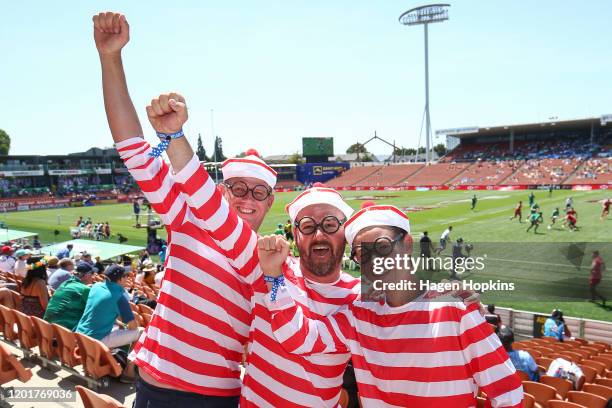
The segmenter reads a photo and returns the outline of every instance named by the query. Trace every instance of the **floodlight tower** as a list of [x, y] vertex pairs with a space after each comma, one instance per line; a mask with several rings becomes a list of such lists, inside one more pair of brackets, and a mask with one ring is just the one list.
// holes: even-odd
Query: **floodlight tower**
[[[414, 8], [407, 11], [400, 15], [399, 22], [404, 25], [424, 25], [424, 40], [425, 62], [425, 85], [426, 101], [425, 105], [426, 137], [426, 155], [425, 157], [426, 163], [430, 163], [430, 152], [431, 128], [429, 102], [429, 88], [428, 57], [428, 24], [448, 20], [448, 12], [449, 4], [431, 4]], [[417, 155], [418, 158], [418, 150]]]

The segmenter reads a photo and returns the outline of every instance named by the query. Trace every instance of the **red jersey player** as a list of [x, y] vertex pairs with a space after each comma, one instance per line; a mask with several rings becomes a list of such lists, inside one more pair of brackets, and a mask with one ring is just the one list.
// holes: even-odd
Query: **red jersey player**
[[606, 219], [609, 214], [610, 208], [610, 204], [611, 206], [612, 202], [609, 197], [604, 202], [602, 206], [602, 211], [600, 219], [603, 221], [605, 219]]
[[512, 220], [518, 217], [519, 219], [519, 223], [522, 223], [522, 201], [519, 201], [517, 205], [514, 210], [514, 216], [509, 219]]

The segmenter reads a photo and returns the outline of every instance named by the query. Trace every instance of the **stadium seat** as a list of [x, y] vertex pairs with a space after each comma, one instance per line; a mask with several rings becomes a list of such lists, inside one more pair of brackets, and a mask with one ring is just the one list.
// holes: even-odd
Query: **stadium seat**
[[144, 327], [148, 326], [152, 318], [152, 314], [142, 313], [141, 316], [144, 322]]
[[524, 408], [533, 408], [535, 405], [535, 397], [530, 394], [525, 392], [524, 394], [523, 407]]
[[544, 375], [540, 378], [540, 382], [544, 384], [548, 385], [554, 388], [559, 396], [563, 399], [565, 399], [569, 391], [573, 389], [573, 385], [571, 381], [561, 378]]
[[570, 345], [575, 348], [578, 348], [582, 346], [583, 344], [583, 343], [577, 340], [566, 340], [562, 343]]
[[39, 341], [35, 330], [31, 320], [29, 316], [17, 310], [13, 310], [15, 315], [17, 324], [18, 336], [20, 345], [20, 349], [21, 348], [28, 351], [37, 346]]
[[580, 365], [581, 370], [582, 370], [585, 377], [585, 383], [593, 383], [596, 377], [597, 377], [597, 373], [596, 369], [592, 368], [592, 367]]
[[55, 336], [53, 328], [51, 324], [46, 321], [35, 316], [30, 316], [35, 331], [39, 342], [38, 345], [39, 351], [42, 356], [50, 360], [58, 357], [58, 348], [54, 344], [54, 340]]
[[592, 357], [598, 355], [600, 352], [601, 351], [597, 348], [593, 347], [589, 345], [590, 346], [584, 346], [577, 350], [582, 351], [586, 351], [589, 353], [589, 357]]
[[81, 358], [75, 333], [57, 324], [52, 324], [53, 330], [58, 343], [58, 353], [60, 361], [65, 365], [69, 367], [73, 367], [81, 364]]
[[126, 408], [123, 404], [111, 397], [107, 395], [97, 393], [89, 389], [77, 384], [76, 389], [83, 403], [84, 408]]
[[607, 400], [600, 396], [593, 394], [580, 391], [568, 391], [568, 401], [590, 408], [605, 408], [606, 406]]
[[338, 406], [339, 404], [341, 408], [347, 408], [349, 401], [349, 395], [346, 389], [342, 388], [341, 387], [340, 398], [339, 396]]
[[140, 303], [139, 305], [138, 303], [139, 312], [141, 313], [148, 314], [152, 315], [154, 312], [154, 310], [150, 307], [144, 304]]
[[532, 348], [540, 352], [542, 356], [550, 356], [557, 353], [556, 352], [553, 348], [539, 346]]
[[611, 345], [607, 343], [597, 341], [593, 341], [595, 342], [589, 343], [590, 348], [591, 347], [595, 347], [600, 349], [600, 353], [601, 352], [612, 349], [611, 348]]
[[612, 378], [596, 378], [594, 382], [596, 384], [603, 385], [612, 388]]
[[546, 368], [545, 369], [544, 371], [547, 371], [550, 366], [550, 365], [554, 360], [554, 359], [547, 357], [537, 357], [539, 358], [535, 358], [535, 360], [537, 364], [542, 366]]
[[4, 324], [3, 329], [3, 335], [5, 339], [10, 342], [14, 342], [18, 339], [18, 334], [15, 329], [16, 325], [16, 317], [13, 309], [6, 308], [5, 306], [0, 305], [0, 314], [2, 315], [2, 319]]
[[583, 359], [581, 355], [571, 352], [569, 352], [565, 351], [567, 352], [557, 354], [554, 358], [559, 358], [559, 357], [572, 362], [579, 364], [582, 359]]
[[113, 358], [108, 347], [101, 342], [86, 335], [79, 333], [75, 333], [80, 352], [82, 358], [82, 362], [85, 373], [96, 380], [106, 376], [117, 377], [121, 374], [122, 369], [118, 362]]
[[0, 385], [4, 384], [18, 378], [22, 382], [27, 382], [32, 376], [31, 370], [29, 368], [25, 368], [7, 348], [5, 345], [0, 343]]
[[552, 400], [554, 401], [549, 401], [548, 406], [548, 408], [589, 408], [575, 403], [574, 403], [566, 401], [560, 401]]
[[530, 381], [522, 381], [524, 392], [531, 394], [535, 398], [535, 402], [543, 408], [547, 407], [547, 402], [550, 400], [560, 399], [557, 394], [555, 388], [548, 385]]
[[133, 313], [134, 312], [139, 312], [139, 306], [132, 302], [129, 302], [130, 307]]
[[602, 376], [605, 374], [606, 370], [606, 365], [603, 363], [591, 360], [583, 360], [580, 364], [581, 367], [586, 366], [593, 368], [596, 370], [598, 375]]
[[591, 360], [602, 363], [606, 366], [606, 370], [610, 371], [611, 369], [612, 371], [612, 356], [608, 357], [604, 355], [599, 355], [591, 358]]
[[[11, 292], [13, 299], [14, 304], [17, 309], [19, 309], [21, 305], [21, 300], [22, 298], [20, 293], [13, 290], [11, 290]], [[20, 281], [18, 281], [19, 286], [20, 288]]]
[[529, 374], [524, 371], [520, 370], [517, 370], [517, 373], [521, 380], [522, 381], [530, 381], [531, 379], [530, 380]]
[[607, 400], [612, 399], [612, 388], [599, 384], [585, 384], [582, 391], [586, 392], [601, 396]]

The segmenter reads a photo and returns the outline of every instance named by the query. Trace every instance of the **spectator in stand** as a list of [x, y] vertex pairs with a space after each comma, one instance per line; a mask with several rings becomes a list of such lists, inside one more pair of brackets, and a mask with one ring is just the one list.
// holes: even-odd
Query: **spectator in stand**
[[552, 313], [550, 317], [545, 321], [544, 330], [544, 337], [551, 337], [555, 338], [559, 341], [563, 341], [565, 329], [565, 325], [562, 316], [562, 312], [556, 308]]
[[12, 273], [14, 272], [14, 268], [16, 261], [15, 257], [12, 254], [13, 250], [9, 245], [4, 245], [1, 250], [0, 259], [0, 272], [5, 272]]
[[42, 256], [28, 258], [28, 267], [27, 273], [22, 283], [21, 290], [22, 299], [21, 300], [20, 310], [25, 314], [42, 318], [48, 303], [49, 297], [46, 280], [47, 276], [46, 267], [46, 262]]
[[58, 270], [59, 260], [57, 257], [53, 256], [47, 258], [47, 277], [48, 279]]
[[32, 245], [34, 250], [40, 250], [42, 246], [38, 235], [35, 235], [33, 239]]
[[48, 281], [48, 286], [55, 290], [64, 282], [68, 280], [72, 275], [73, 270], [75, 265], [73, 260], [66, 258], [63, 259], [58, 262], [59, 270], [55, 271]]
[[94, 268], [95, 272], [100, 272], [104, 270], [104, 267], [101, 261], [101, 260], [100, 256], [96, 256], [95, 259]]
[[70, 258], [70, 252], [71, 252], [73, 248], [73, 244], [69, 244], [65, 247], [67, 248], [62, 249], [57, 252], [56, 257], [60, 260], [64, 258]]
[[139, 225], [139, 218], [140, 212], [141, 210], [140, 205], [137, 199], [136, 198], [133, 202], [133, 212], [135, 216], [136, 225]]
[[94, 273], [98, 273], [96, 272], [100, 271], [95, 268], [95, 264], [92, 258], [91, 254], [86, 251], [81, 252], [81, 256], [80, 261], [83, 262], [87, 263], [92, 269]]
[[502, 327], [499, 331], [498, 335], [502, 344], [515, 368], [528, 374], [531, 381], [539, 381], [539, 372], [538, 367], [533, 357], [525, 350], [515, 350], [511, 347], [514, 341], [514, 332], [508, 327]]
[[28, 266], [27, 265], [29, 260], [31, 256], [31, 251], [27, 249], [20, 249], [15, 251], [14, 255], [16, 259], [13, 272], [14, 274], [25, 278], [28, 270]]
[[89, 285], [92, 283], [92, 270], [86, 263], [77, 268], [74, 274], [57, 289], [49, 301], [44, 317], [47, 322], [58, 324], [72, 331], [75, 329], [85, 309], [90, 289]]
[[[123, 267], [113, 263], [105, 271], [106, 281], [94, 284], [91, 288], [83, 314], [77, 325], [75, 331], [99, 340], [111, 349], [131, 344], [139, 338], [141, 332], [133, 315], [129, 302], [129, 296], [123, 286], [127, 283], [127, 276]], [[121, 380], [123, 382], [133, 382], [134, 364], [130, 361], [124, 370]], [[115, 328], [115, 321], [119, 316], [123, 322], [122, 329]]]
[[499, 332], [503, 325], [502, 324], [501, 316], [499, 314], [495, 313], [495, 305], [490, 303], [487, 307], [487, 312], [485, 315], [485, 320], [494, 327], [495, 332], [499, 334]]
[[77, 227], [81, 227], [83, 224], [83, 217], [81, 216], [80, 215], [76, 222], [75, 226]]

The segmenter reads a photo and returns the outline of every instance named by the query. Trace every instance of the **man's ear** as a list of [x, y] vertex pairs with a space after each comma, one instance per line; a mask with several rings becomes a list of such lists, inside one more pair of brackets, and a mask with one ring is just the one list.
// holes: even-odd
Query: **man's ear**
[[412, 254], [413, 248], [413, 241], [412, 236], [408, 233], [407, 232], [404, 238], [404, 243], [408, 254]]
[[221, 183], [216, 186], [216, 187], [218, 190], [229, 203], [230, 200], [230, 192], [228, 188], [222, 183]]

